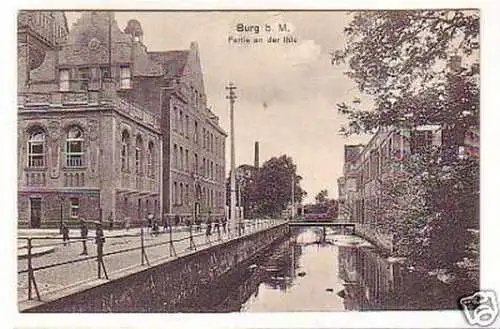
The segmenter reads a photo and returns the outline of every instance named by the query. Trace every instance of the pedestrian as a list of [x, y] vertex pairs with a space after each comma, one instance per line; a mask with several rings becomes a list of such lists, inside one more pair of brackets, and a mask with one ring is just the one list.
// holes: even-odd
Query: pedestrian
[[69, 229], [66, 223], [62, 223], [61, 229], [64, 246], [67, 246], [69, 239]]
[[110, 231], [113, 230], [114, 223], [113, 212], [110, 212], [110, 213], [107, 220], [109, 224], [109, 229]]
[[214, 222], [214, 231], [218, 233], [217, 234], [218, 238], [220, 238], [220, 219], [218, 218], [216, 218]]
[[152, 231], [153, 221], [153, 215], [150, 213], [148, 213], [146, 218], [147, 220], [148, 226], [148, 230]]
[[167, 232], [168, 228], [168, 217], [163, 216], [163, 231], [166, 232]]
[[222, 220], [222, 225], [224, 234], [226, 234], [227, 218], [225, 215]]
[[85, 219], [81, 218], [80, 221], [80, 230], [82, 242], [82, 251], [80, 255], [88, 255], [87, 247], [86, 242], [88, 235], [88, 227], [86, 222]]
[[125, 217], [124, 222], [125, 220], [125, 230], [128, 231], [130, 227], [130, 221], [131, 221], [130, 217]]
[[154, 235], [158, 236], [159, 232], [159, 224], [157, 219], [153, 216], [152, 221], [152, 235]]
[[211, 240], [210, 239], [212, 224], [210, 216], [207, 219], [206, 236], [207, 240]]

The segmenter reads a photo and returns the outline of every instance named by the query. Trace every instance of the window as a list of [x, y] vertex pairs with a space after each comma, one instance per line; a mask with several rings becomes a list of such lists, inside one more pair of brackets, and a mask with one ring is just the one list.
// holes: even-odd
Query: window
[[184, 132], [183, 130], [184, 128], [183, 117], [183, 112], [181, 111], [179, 111], [179, 132], [182, 136]]
[[185, 186], [185, 195], [184, 199], [186, 200], [186, 203], [188, 203], [189, 197], [189, 186], [187, 183]]
[[69, 91], [70, 87], [69, 70], [67, 69], [60, 69], [59, 72], [59, 90], [62, 91]]
[[172, 117], [172, 127], [174, 131], [177, 131], [177, 109], [178, 108], [174, 107]]
[[73, 218], [78, 218], [79, 214], [79, 199], [77, 198], [70, 198], [70, 217]]
[[199, 171], [199, 169], [198, 154], [195, 154], [195, 159], [194, 170], [197, 175]]
[[199, 135], [198, 128], [198, 123], [196, 120], [194, 123], [194, 142], [197, 143], [198, 143], [198, 133]]
[[410, 143], [410, 152], [412, 153], [421, 151], [427, 147], [432, 145], [433, 136], [433, 132], [428, 130], [424, 131], [414, 131], [411, 138]]
[[102, 85], [102, 73], [101, 69], [97, 67], [92, 67], [90, 73], [90, 78], [89, 89], [94, 90], [96, 90], [101, 89]]
[[130, 137], [128, 131], [124, 130], [122, 133], [121, 146], [121, 170], [124, 171], [128, 171], [129, 169], [129, 153]]
[[183, 158], [184, 160], [184, 154], [183, 149], [181, 146], [179, 149], [179, 169], [182, 170], [184, 169], [184, 163]]
[[83, 134], [81, 130], [77, 127], [72, 127], [68, 132], [66, 142], [66, 167], [79, 167], [83, 166], [83, 159], [84, 155], [83, 148]]
[[110, 79], [111, 77], [111, 70], [109, 66], [104, 66], [100, 68], [101, 74], [101, 78], [104, 79]]
[[189, 152], [186, 148], [185, 153], [185, 170], [188, 171], [189, 171], [190, 167], [189, 169]]
[[123, 89], [130, 89], [131, 87], [131, 74], [130, 67], [128, 66], [121, 66], [120, 69], [120, 88]]
[[89, 80], [89, 76], [90, 78], [89, 72], [89, 68], [87, 67], [82, 67], [78, 69], [78, 79], [80, 82], [80, 90], [88, 90], [89, 84], [88, 86]]
[[176, 169], [178, 169], [178, 149], [176, 144], [174, 144], [174, 148], [173, 161], [173, 167]]
[[206, 146], [206, 130], [207, 129], [203, 128], [203, 147], [205, 150]]
[[30, 135], [28, 143], [28, 167], [44, 167], [44, 151], [45, 135], [41, 130], [37, 130]]
[[185, 137], [188, 138], [189, 138], [189, 118], [187, 114], [185, 117]]
[[153, 142], [150, 142], [148, 146], [147, 163], [147, 173], [150, 177], [154, 178], [154, 146]]
[[203, 158], [202, 167], [202, 172], [203, 176], [206, 176], [206, 160], [207, 159]]
[[142, 138], [140, 135], [137, 135], [136, 139], [135, 158], [135, 170], [136, 174], [139, 174], [143, 172], [142, 163]]
[[173, 185], [173, 194], [172, 192], [173, 198], [173, 204], [177, 204], [178, 202], [177, 186], [177, 182], [174, 182]]
[[183, 194], [184, 192], [183, 185], [184, 184], [180, 183], [179, 199], [179, 204], [182, 205], [183, 203]]

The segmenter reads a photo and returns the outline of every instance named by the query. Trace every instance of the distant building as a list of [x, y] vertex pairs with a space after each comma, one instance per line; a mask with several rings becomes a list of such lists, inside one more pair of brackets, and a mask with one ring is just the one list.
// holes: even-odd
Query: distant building
[[224, 187], [224, 141], [226, 134], [218, 125], [218, 118], [207, 108], [196, 43], [186, 50], [163, 52], [149, 52], [142, 42], [143, 32], [138, 20], [130, 20], [123, 31], [119, 28], [112, 12], [84, 12], [69, 30], [63, 12], [21, 11], [18, 17], [18, 184], [19, 227], [58, 227], [63, 220], [74, 226], [78, 217], [95, 220], [112, 216], [118, 226], [127, 216], [134, 220], [144, 218], [147, 214], [191, 216], [196, 209], [204, 208], [206, 212], [223, 213]]

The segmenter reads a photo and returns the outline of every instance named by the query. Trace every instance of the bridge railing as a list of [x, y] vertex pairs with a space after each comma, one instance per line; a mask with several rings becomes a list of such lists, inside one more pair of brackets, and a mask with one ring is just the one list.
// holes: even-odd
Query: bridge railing
[[[96, 273], [98, 279], [104, 278], [109, 280], [106, 261], [113, 256], [140, 251], [140, 258], [135, 265], [152, 266], [148, 256], [148, 251], [162, 246], [166, 247], [161, 255], [154, 258], [155, 261], [176, 257], [180, 254], [195, 251], [201, 248], [214, 245], [263, 230], [284, 223], [280, 220], [247, 220], [236, 224], [236, 230], [232, 231], [228, 226], [213, 223], [209, 230], [207, 225], [191, 225], [175, 231], [170, 226], [162, 231], [155, 230], [142, 224], [139, 232], [109, 235], [99, 239], [99, 234], [85, 238], [71, 237], [61, 242], [61, 236], [45, 236], [17, 237], [21, 241], [26, 241], [26, 245], [19, 247], [17, 251], [27, 249], [26, 256], [27, 263], [25, 268], [18, 271], [18, 280], [20, 279], [19, 275], [27, 273], [28, 278], [27, 293], [27, 299], [32, 301], [35, 293], [37, 299], [41, 302], [41, 294], [37, 284], [36, 273], [43, 270], [55, 269], [77, 263], [86, 262], [93, 260], [97, 261]], [[83, 251], [87, 251], [87, 242], [95, 241], [96, 252], [94, 256], [83, 252], [79, 255], [64, 255], [63, 259], [35, 266], [33, 264], [35, 249], [46, 248], [57, 248], [61, 246], [69, 246], [75, 244], [82, 244]], [[136, 246], [105, 251], [106, 244], [112, 246], [114, 241], [125, 238], [135, 239]], [[157, 239], [160, 241], [146, 244], [147, 237], [166, 237], [165, 240]], [[173, 237], [179, 232], [184, 233], [179, 237]], [[120, 271], [120, 268], [112, 272]]]

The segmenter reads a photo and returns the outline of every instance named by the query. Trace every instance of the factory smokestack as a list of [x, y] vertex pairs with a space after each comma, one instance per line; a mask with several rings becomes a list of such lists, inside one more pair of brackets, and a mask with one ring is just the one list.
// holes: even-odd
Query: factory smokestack
[[259, 168], [259, 142], [257, 141], [255, 142], [254, 153], [254, 166], [255, 168]]

